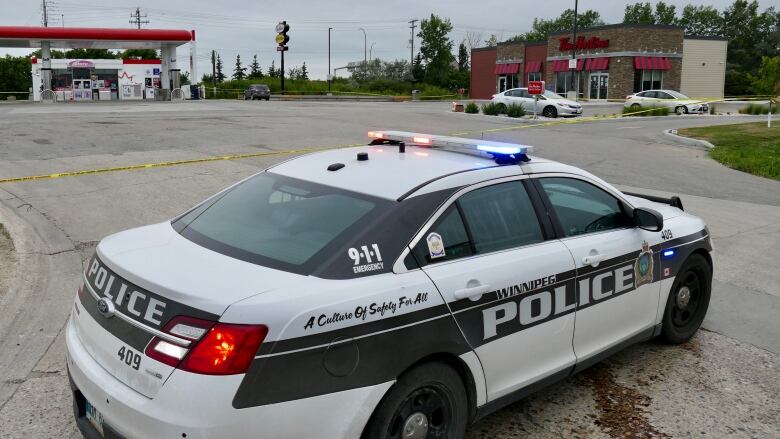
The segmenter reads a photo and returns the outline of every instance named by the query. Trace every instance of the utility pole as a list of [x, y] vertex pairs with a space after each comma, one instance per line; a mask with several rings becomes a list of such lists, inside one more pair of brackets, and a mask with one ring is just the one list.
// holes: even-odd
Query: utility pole
[[332, 27], [328, 27], [328, 68], [327, 72], [328, 88], [328, 94], [330, 97], [331, 93], [331, 80], [332, 82], [331, 73], [331, 33]]
[[[577, 35], [577, 31], [578, 5], [578, 0], [575, 0], [574, 18], [573, 35], [572, 55], [572, 59], [576, 59]], [[572, 89], [575, 94], [575, 101], [578, 97], [576, 86], [576, 73], [577, 75], [576, 63], [572, 71], [572, 83], [571, 81]]]
[[410, 62], [410, 66], [413, 66], [414, 62], [414, 38], [416, 25], [417, 19], [413, 19], [408, 22], [410, 25], [411, 32], [410, 43], [411, 51]]
[[44, 27], [48, 27], [48, 9], [47, 11], [48, 4], [47, 6], [48, 1], [46, 0], [42, 0], [42, 4], [43, 22]]
[[212, 50], [211, 58], [212, 66], [212, 83], [214, 96], [216, 99], [216, 54], [215, 50]]
[[61, 14], [61, 19], [63, 29], [65, 27], [64, 18], [64, 14]]
[[147, 24], [150, 22], [147, 20], [143, 20], [142, 22], [141, 18], [147, 18], [147, 14], [145, 14], [141, 15], [139, 6], [138, 8], [137, 6], [135, 13], [130, 15], [131, 19], [129, 22], [131, 24], [135, 24], [137, 25], [137, 29], [141, 29], [141, 24]]

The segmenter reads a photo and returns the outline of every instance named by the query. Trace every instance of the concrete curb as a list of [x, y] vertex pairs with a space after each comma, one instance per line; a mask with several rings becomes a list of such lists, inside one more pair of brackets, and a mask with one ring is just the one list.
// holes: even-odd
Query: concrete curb
[[668, 137], [678, 143], [703, 149], [710, 150], [714, 148], [715, 146], [706, 140], [696, 139], [678, 135], [676, 129], [668, 129], [663, 131], [664, 135]]
[[[7, 293], [0, 297], [0, 333], [0, 375], [3, 379], [0, 383], [0, 409], [6, 404], [35, 369], [61, 331], [69, 315], [82, 270], [82, 261], [71, 240], [42, 214], [29, 204], [4, 190], [0, 189], [0, 217], [12, 238], [19, 260], [18, 271]], [[64, 370], [65, 362], [64, 355], [58, 362]]]

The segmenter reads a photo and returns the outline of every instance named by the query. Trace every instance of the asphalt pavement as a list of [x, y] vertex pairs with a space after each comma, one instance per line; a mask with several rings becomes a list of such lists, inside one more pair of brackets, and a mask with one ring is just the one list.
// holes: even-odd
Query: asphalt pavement
[[[706, 219], [714, 241], [715, 277], [711, 307], [702, 333], [691, 346], [666, 350], [650, 343], [634, 347], [592, 372], [554, 387], [478, 423], [470, 432], [471, 438], [505, 435], [609, 437], [608, 397], [599, 393], [602, 388], [653, 399], [644, 413], [636, 414], [661, 434], [691, 436], [704, 432], [742, 437], [780, 436], [777, 394], [777, 356], [780, 352], [780, 277], [780, 183], [726, 168], [709, 158], [706, 150], [681, 145], [662, 133], [664, 129], [763, 120], [747, 116], [697, 116], [625, 119], [563, 124], [451, 113], [449, 103], [281, 102], [210, 101], [174, 103], [0, 104], [0, 179], [203, 158], [228, 154], [259, 153], [308, 147], [333, 147], [365, 142], [368, 129], [397, 129], [444, 134], [468, 132], [470, 136], [535, 145], [535, 154], [579, 166], [627, 190], [681, 195], [687, 210]], [[16, 264], [1, 267], [15, 272], [8, 291], [0, 293], [0, 411], [0, 438], [74, 436], [61, 333], [74, 296], [82, 264], [99, 240], [116, 231], [169, 219], [214, 192], [277, 161], [288, 158], [284, 154], [0, 184], [0, 221], [14, 239]], [[697, 393], [684, 428], [665, 418], [685, 399], [668, 398], [670, 394]], [[748, 377], [738, 358], [753, 361], [754, 375]], [[724, 394], [717, 384], [740, 385], [745, 389]], [[736, 422], [744, 413], [753, 411], [761, 416]], [[695, 384], [703, 372], [713, 380]], [[732, 419], [716, 426], [713, 416]], [[680, 372], [663, 380], [658, 373]], [[666, 387], [683, 379], [676, 390]], [[684, 369], [694, 363], [700, 370]]]

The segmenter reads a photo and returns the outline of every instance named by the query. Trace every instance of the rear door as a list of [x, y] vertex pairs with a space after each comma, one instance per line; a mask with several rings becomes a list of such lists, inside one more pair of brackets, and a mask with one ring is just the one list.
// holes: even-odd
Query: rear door
[[649, 232], [635, 227], [627, 213], [628, 207], [618, 198], [594, 182], [569, 176], [552, 176], [538, 179], [540, 191], [545, 197], [565, 246], [571, 251], [577, 271], [577, 297], [576, 328], [574, 336], [574, 348], [578, 364], [626, 340], [651, 329], [654, 325], [660, 290], [658, 279], [658, 262], [650, 247], [660, 239], [657, 232]]
[[493, 400], [557, 372], [567, 373], [575, 360], [572, 345], [574, 326], [574, 267], [570, 253], [560, 241], [549, 238], [553, 230], [536, 213], [541, 204], [534, 191], [529, 195], [525, 182], [517, 178], [493, 183], [483, 183], [463, 190], [418, 237], [413, 253], [425, 272], [434, 282], [448, 304], [459, 326], [481, 361], [485, 373], [488, 400]]

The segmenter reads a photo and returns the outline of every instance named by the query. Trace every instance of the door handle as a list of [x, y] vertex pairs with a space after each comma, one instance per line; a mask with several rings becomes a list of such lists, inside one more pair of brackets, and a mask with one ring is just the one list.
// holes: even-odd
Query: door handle
[[605, 255], [598, 253], [593, 252], [590, 254], [582, 258], [582, 263], [585, 265], [590, 265], [594, 267], [598, 266], [600, 262], [606, 259]]
[[478, 285], [476, 286], [463, 288], [454, 292], [454, 299], [458, 300], [467, 298], [474, 301], [478, 300], [484, 294], [488, 292], [490, 288], [489, 285]]

